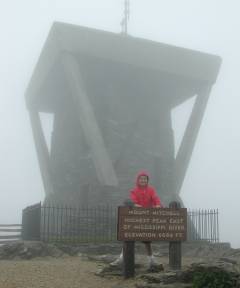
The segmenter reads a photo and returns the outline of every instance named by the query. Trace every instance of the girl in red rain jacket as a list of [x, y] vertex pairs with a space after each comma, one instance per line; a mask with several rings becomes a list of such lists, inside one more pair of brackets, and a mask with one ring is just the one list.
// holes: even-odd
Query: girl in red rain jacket
[[[136, 185], [135, 188], [130, 191], [130, 198], [132, 201], [135, 207], [140, 207], [149, 208], [153, 207], [158, 208], [164, 207], [163, 206], [159, 197], [156, 192], [154, 187], [148, 185], [149, 180], [149, 176], [147, 172], [142, 171], [138, 173], [136, 181]], [[154, 265], [156, 265], [152, 251], [151, 242], [149, 241], [144, 241], [148, 257], [149, 267], [150, 270]], [[123, 260], [123, 250], [120, 255], [115, 261], [110, 264], [112, 265], [117, 265], [122, 264]]]

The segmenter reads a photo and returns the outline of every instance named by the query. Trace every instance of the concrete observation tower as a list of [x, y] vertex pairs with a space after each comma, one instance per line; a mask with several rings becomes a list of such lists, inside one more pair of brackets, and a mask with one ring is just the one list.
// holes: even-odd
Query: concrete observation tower
[[[127, 197], [137, 171], [144, 169], [151, 174], [151, 182], [157, 189], [165, 205], [174, 200], [180, 200], [179, 194], [187, 169], [212, 87], [216, 80], [222, 60], [217, 56], [142, 39], [63, 23], [54, 23], [42, 51], [26, 92], [26, 101], [29, 112], [36, 149], [47, 201], [72, 205], [89, 205], [108, 204], [119, 205]], [[171, 111], [175, 108], [195, 96], [195, 102], [179, 149], [175, 158]], [[48, 148], [41, 124], [40, 113], [49, 113], [54, 116], [50, 149]]]

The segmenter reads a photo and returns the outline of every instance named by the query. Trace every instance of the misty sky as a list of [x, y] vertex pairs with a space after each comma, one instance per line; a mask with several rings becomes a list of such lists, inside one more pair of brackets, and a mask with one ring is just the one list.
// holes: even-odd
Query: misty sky
[[[240, 72], [240, 19], [239, 15], [240, 7], [240, 0], [131, 0], [130, 8], [131, 12], [129, 27], [129, 34], [134, 36], [218, 55], [222, 57], [223, 62], [217, 82], [213, 88], [194, 151], [181, 194], [186, 206], [190, 208], [220, 208], [220, 225], [221, 241], [227, 242], [231, 241], [233, 247], [240, 247], [240, 236], [238, 220], [240, 181], [239, 169], [240, 163], [240, 134], [239, 130], [240, 116], [239, 78]], [[1, 1], [0, 16], [0, 161], [0, 223], [21, 222], [21, 209], [27, 206], [43, 200], [44, 194], [24, 98], [24, 93], [36, 63], [53, 21], [59, 21], [101, 29], [118, 33], [121, 29], [120, 24], [123, 12], [123, 0], [20, 0]], [[173, 113], [173, 125], [175, 132], [177, 146], [181, 138], [192, 105], [191, 101], [176, 109]]]

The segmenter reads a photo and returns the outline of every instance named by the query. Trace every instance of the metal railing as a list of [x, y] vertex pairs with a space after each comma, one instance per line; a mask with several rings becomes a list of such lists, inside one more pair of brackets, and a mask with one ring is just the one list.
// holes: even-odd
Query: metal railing
[[[23, 224], [23, 235], [25, 240], [41, 240], [49, 242], [87, 243], [100, 243], [116, 241], [117, 237], [117, 211], [116, 207], [108, 206], [103, 206], [89, 207], [85, 206], [81, 207], [57, 206], [47, 205], [42, 206], [38, 204], [24, 209], [23, 218], [25, 221]], [[219, 242], [219, 233], [218, 210], [213, 209], [207, 210], [202, 209], [200, 210], [188, 210], [188, 241], [202, 240], [212, 242]], [[33, 231], [31, 236], [31, 230]]]
[[18, 241], [22, 239], [22, 233], [21, 235], [22, 229], [22, 225], [20, 224], [0, 224], [0, 245], [3, 244], [9, 243], [10, 242], [14, 242]]

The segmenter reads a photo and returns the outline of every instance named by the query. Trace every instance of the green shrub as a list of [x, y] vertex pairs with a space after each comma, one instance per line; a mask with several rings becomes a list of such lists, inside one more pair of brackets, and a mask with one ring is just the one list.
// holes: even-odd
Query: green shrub
[[201, 272], [198, 272], [194, 275], [193, 280], [193, 288], [232, 288], [236, 287], [236, 280], [234, 280], [230, 273], [229, 273], [225, 271], [205, 271]]

